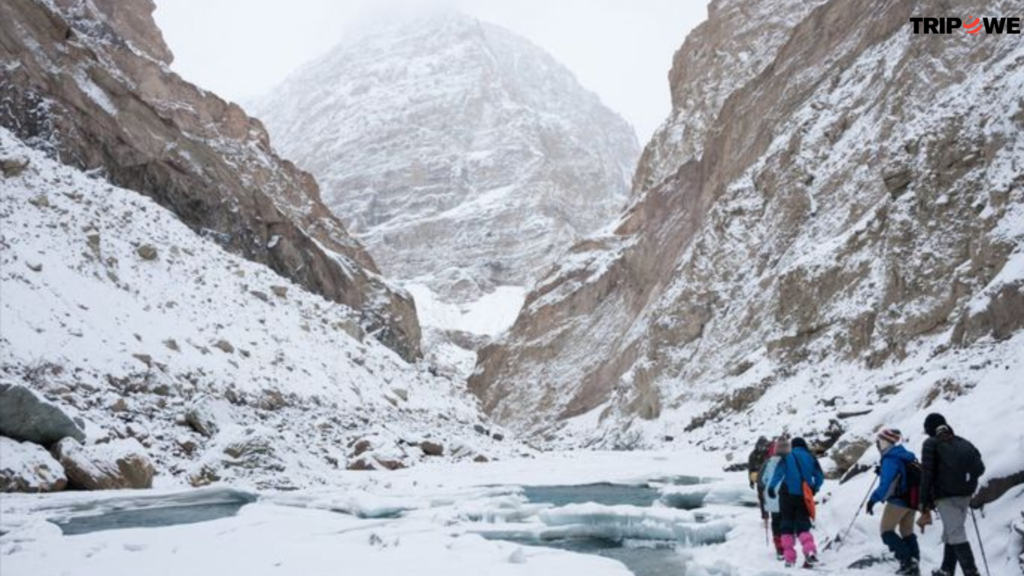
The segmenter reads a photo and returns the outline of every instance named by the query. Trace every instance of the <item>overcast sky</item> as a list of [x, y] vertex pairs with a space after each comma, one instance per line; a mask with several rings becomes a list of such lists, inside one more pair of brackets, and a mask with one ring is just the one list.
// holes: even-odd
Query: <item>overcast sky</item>
[[[492, 23], [499, 24], [532, 40], [570, 68], [585, 87], [596, 92], [604, 102], [634, 125], [642, 146], [670, 110], [667, 76], [674, 52], [682, 43], [688, 31], [705, 18], [707, 0], [444, 0], [445, 4]], [[324, 53], [343, 38], [344, 30], [371, 11], [392, 10], [399, 13], [411, 4], [438, 3], [434, 0], [402, 0], [402, 4], [388, 3], [383, 9], [379, 0], [157, 0], [156, 18], [175, 57], [173, 68], [185, 78], [228, 99], [239, 100], [267, 92], [300, 65]]]

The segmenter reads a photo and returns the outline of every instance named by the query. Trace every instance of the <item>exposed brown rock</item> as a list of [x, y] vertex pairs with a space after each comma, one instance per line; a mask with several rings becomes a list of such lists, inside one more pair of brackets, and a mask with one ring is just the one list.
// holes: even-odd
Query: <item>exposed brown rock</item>
[[235, 349], [231, 343], [226, 340], [222, 339], [213, 344], [213, 347], [217, 348], [224, 352], [229, 354], [234, 353]]
[[149, 244], [144, 244], [137, 248], [136, 252], [141, 259], [148, 261], [152, 261], [158, 259], [158, 253], [157, 249], [153, 246]]
[[420, 443], [420, 448], [425, 455], [430, 456], [441, 456], [444, 452], [444, 448], [442, 444], [429, 441], [424, 441]]
[[1015, 473], [1000, 477], [986, 480], [971, 500], [971, 506], [977, 508], [994, 502], [1000, 498], [1011, 489], [1017, 486], [1024, 484], [1024, 469]]
[[841, 440], [834, 446], [829, 455], [835, 464], [834, 472], [830, 475], [833, 478], [841, 478], [849, 471], [872, 445], [870, 440], [861, 438], [850, 440]]
[[361, 439], [354, 444], [353, 449], [353, 456], [359, 456], [363, 454], [372, 449], [372, 445], [370, 441], [366, 439]]
[[20, 176], [29, 165], [29, 161], [7, 158], [0, 159], [0, 172], [2, 172], [4, 178], [12, 178]]

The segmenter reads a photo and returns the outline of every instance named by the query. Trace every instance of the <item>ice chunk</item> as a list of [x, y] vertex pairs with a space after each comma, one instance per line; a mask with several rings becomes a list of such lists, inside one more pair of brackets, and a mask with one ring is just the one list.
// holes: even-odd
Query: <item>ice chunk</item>
[[546, 504], [532, 504], [527, 502], [525, 497], [521, 495], [508, 495], [469, 501], [455, 506], [457, 516], [470, 521], [490, 523], [507, 522], [521, 522], [536, 516], [539, 512], [551, 506]]
[[266, 501], [278, 505], [302, 508], [328, 510], [352, 515], [362, 518], [396, 518], [411, 510], [428, 507], [429, 503], [420, 499], [403, 497], [377, 495], [361, 490], [355, 489], [350, 491], [317, 493], [303, 492], [272, 494], [265, 497]]
[[712, 488], [708, 485], [693, 485], [691, 486], [665, 486], [660, 489], [660, 493], [659, 502], [668, 507], [678, 509], [687, 510], [691, 510], [702, 507], [707, 496]]
[[626, 540], [651, 540], [674, 541], [687, 545], [700, 545], [723, 542], [732, 525], [723, 521], [698, 523], [694, 515], [686, 511], [662, 508], [651, 508], [621, 505], [617, 506], [591, 504], [576, 504], [542, 511], [538, 516], [547, 528], [538, 535], [543, 540], [570, 538], [598, 538], [618, 542]]
[[752, 507], [758, 505], [757, 493], [746, 484], [742, 483], [730, 483], [720, 482], [711, 485], [711, 489], [704, 500], [705, 504], [715, 504], [748, 506]]

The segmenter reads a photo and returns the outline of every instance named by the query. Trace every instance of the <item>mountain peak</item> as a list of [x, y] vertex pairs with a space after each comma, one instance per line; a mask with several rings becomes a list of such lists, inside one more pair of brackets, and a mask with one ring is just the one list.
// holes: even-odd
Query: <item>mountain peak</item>
[[363, 26], [325, 55], [302, 68], [255, 106], [280, 150], [317, 176], [329, 207], [365, 241], [386, 274], [402, 279], [422, 281], [448, 300], [472, 300], [500, 285], [526, 285], [557, 258], [562, 248], [611, 221], [624, 203], [638, 147], [632, 128], [578, 83], [572, 73], [540, 48], [514, 33], [443, 7], [406, 14], [402, 18]]

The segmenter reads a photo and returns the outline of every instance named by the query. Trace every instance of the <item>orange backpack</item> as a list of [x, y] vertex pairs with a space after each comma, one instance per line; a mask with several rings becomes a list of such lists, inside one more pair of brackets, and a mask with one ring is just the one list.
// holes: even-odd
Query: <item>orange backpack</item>
[[815, 521], [816, 513], [816, 507], [813, 490], [805, 478], [799, 459], [793, 454], [798, 470], [801, 475], [801, 481], [804, 503], [810, 519]]

